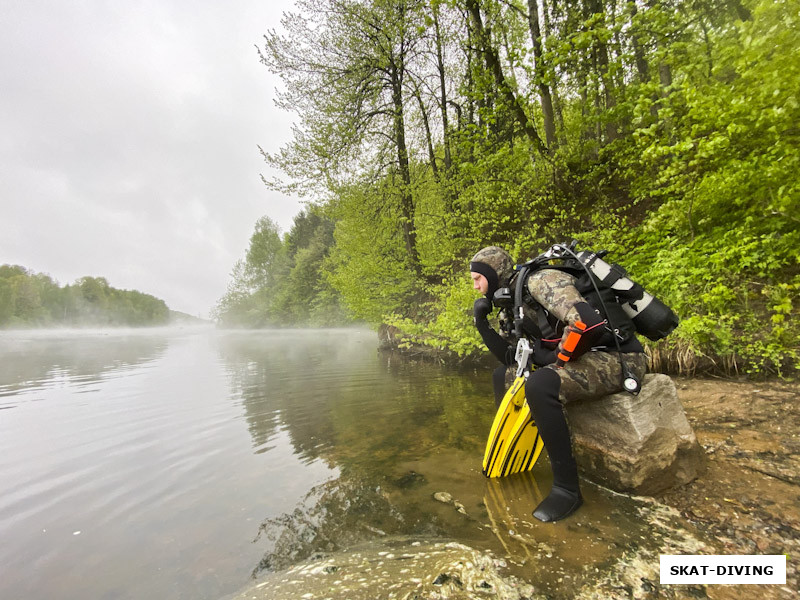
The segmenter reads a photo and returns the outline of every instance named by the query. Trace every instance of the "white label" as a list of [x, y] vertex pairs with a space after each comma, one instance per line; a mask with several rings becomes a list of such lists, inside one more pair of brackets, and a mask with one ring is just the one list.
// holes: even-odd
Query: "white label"
[[786, 555], [660, 555], [660, 584], [786, 584]]

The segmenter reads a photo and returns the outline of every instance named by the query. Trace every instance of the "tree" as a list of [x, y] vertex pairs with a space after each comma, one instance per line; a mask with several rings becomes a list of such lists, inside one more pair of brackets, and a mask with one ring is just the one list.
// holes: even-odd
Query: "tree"
[[279, 226], [267, 216], [263, 216], [256, 223], [254, 232], [251, 236], [245, 259], [245, 267], [244, 272], [248, 285], [252, 289], [268, 289], [276, 280], [285, 264], [285, 260]]
[[465, 5], [472, 20], [479, 46], [483, 55], [487, 69], [491, 74], [497, 87], [499, 97], [506, 103], [517, 122], [523, 130], [527, 138], [539, 153], [546, 154], [547, 148], [536, 130], [534, 123], [528, 116], [518, 93], [514, 90], [503, 69], [498, 51], [492, 41], [491, 28], [484, 25], [483, 19], [481, 15], [479, 0], [465, 0]]
[[83, 277], [73, 284], [61, 288], [49, 275], [33, 272], [19, 266], [1, 265], [0, 270], [0, 326], [44, 326], [57, 324], [104, 325], [157, 325], [169, 322], [170, 311], [164, 301], [148, 294], [133, 290], [121, 290], [111, 287], [105, 278]]
[[294, 139], [276, 154], [263, 153], [267, 162], [283, 170], [293, 180], [288, 189], [301, 192], [321, 188], [331, 192], [358, 175], [373, 180], [388, 174], [395, 178], [394, 193], [387, 200], [397, 202], [402, 217], [398, 221], [411, 267], [419, 270], [407, 129], [407, 63], [414, 57], [423, 32], [421, 0], [301, 0], [297, 5], [303, 14], [286, 14], [282, 23], [287, 33], [284, 37], [272, 30], [267, 34], [265, 48], [259, 51], [262, 63], [280, 76], [286, 86], [277, 103], [281, 107], [297, 113], [301, 122], [294, 130]]

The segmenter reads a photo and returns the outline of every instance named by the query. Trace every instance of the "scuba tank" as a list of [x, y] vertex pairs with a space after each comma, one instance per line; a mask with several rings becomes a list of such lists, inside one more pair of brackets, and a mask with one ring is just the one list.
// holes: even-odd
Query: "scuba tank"
[[654, 341], [664, 338], [676, 328], [679, 322], [677, 315], [661, 301], [647, 292], [638, 284], [628, 278], [626, 270], [616, 264], [608, 264], [602, 258], [607, 251], [594, 252], [585, 250], [579, 252], [574, 256], [606, 287], [612, 289], [618, 298], [622, 308], [634, 323], [637, 332]]
[[[657, 341], [667, 336], [677, 327], [679, 320], [676, 314], [666, 305], [629, 278], [624, 268], [616, 264], [609, 264], [602, 259], [608, 252], [604, 250], [597, 252], [586, 250], [575, 253], [575, 241], [568, 246], [557, 244], [532, 261], [515, 267], [519, 273], [518, 280], [525, 280], [528, 273], [547, 265], [552, 260], [566, 260], [565, 268], [577, 276], [578, 272], [588, 270], [602, 289], [612, 290], [617, 299], [617, 303], [632, 321], [636, 331], [653, 341]], [[521, 304], [521, 297], [516, 297], [517, 289], [513, 292], [508, 288], [497, 289], [493, 300], [496, 307], [514, 310], [513, 317], [517, 326], [521, 325], [521, 316], [518, 311]], [[572, 258], [573, 267], [567, 266]]]

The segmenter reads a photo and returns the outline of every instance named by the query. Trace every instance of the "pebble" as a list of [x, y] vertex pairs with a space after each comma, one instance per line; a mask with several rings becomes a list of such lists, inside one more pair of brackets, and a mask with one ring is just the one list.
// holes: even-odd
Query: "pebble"
[[440, 502], [448, 504], [453, 502], [453, 498], [449, 493], [445, 492], [438, 492], [433, 495], [434, 499]]

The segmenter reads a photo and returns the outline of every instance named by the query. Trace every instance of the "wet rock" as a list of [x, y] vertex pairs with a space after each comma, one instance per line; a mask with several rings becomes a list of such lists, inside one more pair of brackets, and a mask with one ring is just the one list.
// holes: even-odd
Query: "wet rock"
[[423, 475], [412, 470], [397, 479], [392, 482], [397, 487], [403, 489], [411, 488], [425, 483], [426, 479]]
[[447, 573], [440, 573], [434, 580], [432, 584], [436, 586], [441, 586], [446, 584], [451, 583], [458, 587], [463, 587], [463, 583], [459, 577], [451, 575]]
[[652, 496], [675, 486], [683, 485], [698, 477], [705, 467], [705, 453], [700, 445], [679, 401], [675, 385], [668, 376], [660, 374], [646, 375], [641, 392], [637, 397], [624, 392], [593, 401], [567, 404], [567, 411], [577, 461], [584, 475], [614, 490]]
[[656, 590], [655, 585], [648, 579], [642, 576], [641, 581], [641, 589], [646, 592], [652, 592]]
[[[536, 594], [533, 586], [514, 576], [501, 573], [495, 565], [496, 558], [488, 552], [478, 550], [459, 543], [432, 543], [400, 538], [394, 538], [358, 546], [346, 552], [330, 556], [323, 563], [303, 561], [283, 571], [262, 574], [260, 580], [230, 598], [234, 600], [297, 600], [305, 597], [338, 600], [372, 600], [379, 598], [434, 600], [478, 600], [489, 597], [499, 600], [543, 600], [543, 596]], [[337, 566], [337, 571], [334, 577], [319, 576], [329, 566]]]
[[376, 535], [383, 536], [387, 536], [386, 532], [380, 529], [366, 524], [362, 524], [362, 527], [366, 530]]
[[446, 492], [438, 492], [433, 495], [434, 499], [440, 502], [447, 504], [452, 504], [453, 500], [452, 496]]
[[396, 327], [389, 325], [381, 324], [378, 329], [378, 350], [389, 350], [397, 348], [400, 340], [400, 330]]

